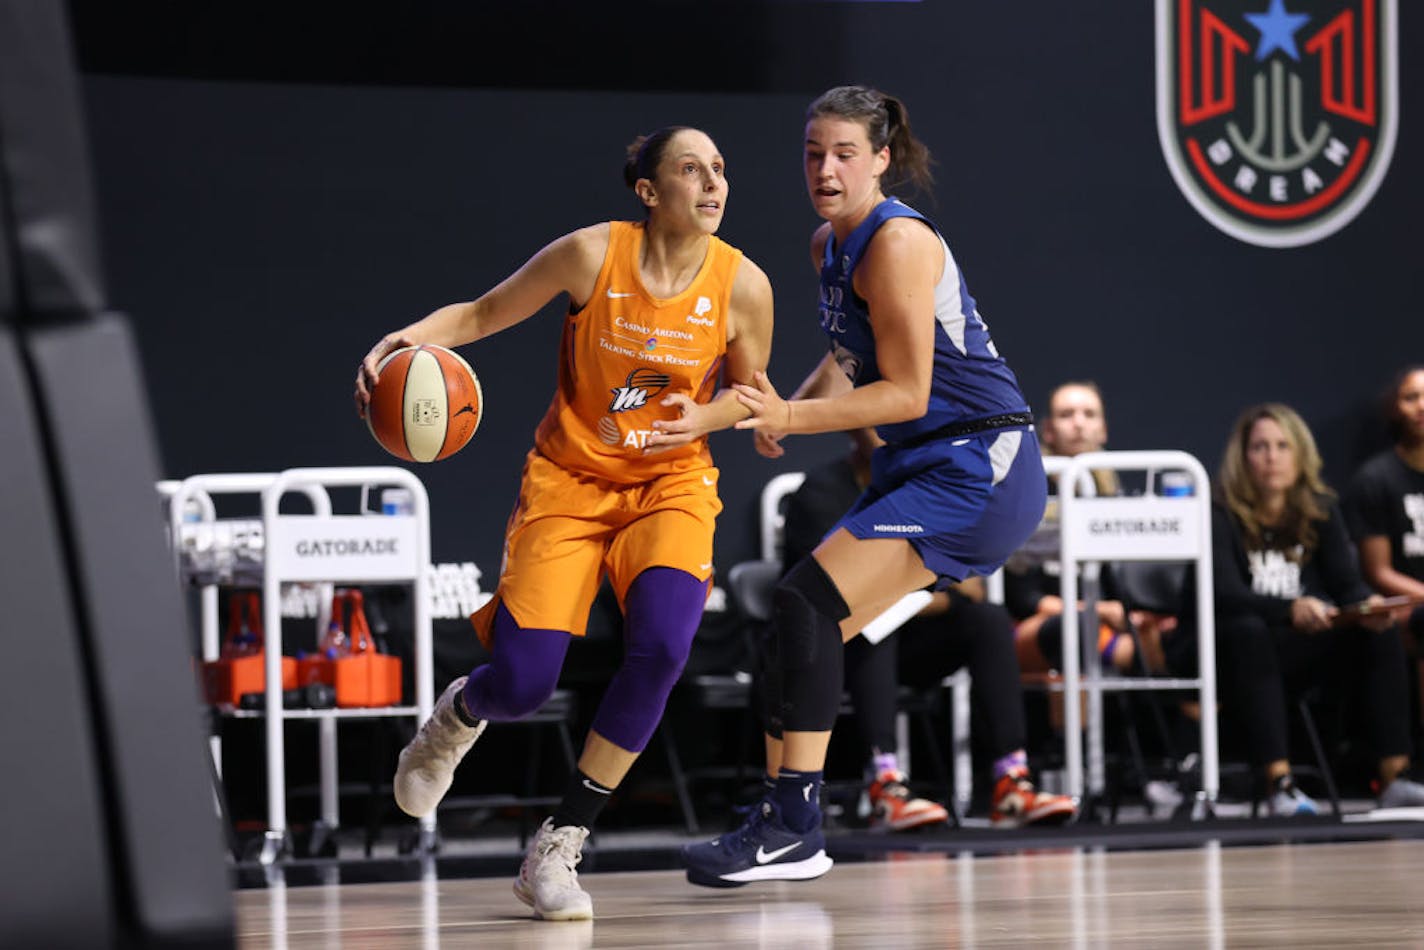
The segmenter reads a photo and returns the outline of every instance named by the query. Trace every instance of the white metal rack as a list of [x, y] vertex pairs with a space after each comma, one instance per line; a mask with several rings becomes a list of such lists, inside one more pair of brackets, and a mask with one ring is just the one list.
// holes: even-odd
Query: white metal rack
[[[263, 594], [266, 676], [265, 705], [262, 710], [223, 710], [233, 718], [265, 718], [268, 824], [260, 860], [269, 865], [290, 851], [290, 836], [287, 828], [284, 723], [291, 720], [316, 720], [319, 730], [320, 828], [328, 834], [339, 826], [337, 783], [336, 724], [338, 720], [412, 715], [420, 723], [430, 716], [434, 700], [431, 623], [426, 570], [430, 562], [429, 501], [423, 485], [415, 475], [398, 467], [356, 467], [352, 468], [296, 468], [277, 473], [213, 474], [160, 483], [159, 491], [168, 497], [170, 536], [179, 573], [193, 578], [201, 587], [201, 647], [204, 660], [217, 659], [220, 647], [217, 610], [217, 591], [222, 584], [260, 583]], [[407, 583], [412, 584], [415, 705], [369, 708], [284, 709], [281, 685], [281, 585], [295, 582], [315, 583], [322, 591], [317, 630], [325, 628], [334, 583]], [[213, 494], [261, 494], [261, 538], [248, 533], [243, 555], [218, 565], [193, 563], [201, 532], [219, 528]], [[392, 485], [409, 490], [413, 506], [410, 515], [333, 515], [328, 487]], [[312, 515], [281, 514], [278, 504], [286, 493], [302, 493], [312, 502]], [[434, 814], [420, 820], [422, 847], [432, 846], [435, 838]], [[197, 524], [185, 519], [196, 506]]]
[[[1173, 450], [1083, 453], [1070, 459], [1055, 457], [1044, 459], [1047, 472], [1058, 475], [1061, 534], [1061, 597], [1066, 606], [1079, 602], [1079, 564], [1091, 584], [1102, 561], [1195, 561], [1199, 676], [1194, 678], [1146, 677], [1104, 678], [1097, 649], [1082, 651], [1078, 611], [1067, 607], [1062, 615], [1065, 754], [1067, 793], [1081, 798], [1084, 792], [1084, 731], [1078, 697], [1080, 689], [1087, 695], [1087, 792], [1100, 796], [1105, 786], [1102, 725], [1102, 693], [1121, 690], [1197, 690], [1201, 711], [1202, 798], [1208, 810], [1213, 809], [1219, 792], [1218, 740], [1216, 722], [1215, 642], [1209, 480], [1200, 462], [1189, 453]], [[1096, 496], [1091, 473], [1095, 470], [1160, 472], [1166, 470], [1188, 473], [1193, 484], [1190, 496]]]

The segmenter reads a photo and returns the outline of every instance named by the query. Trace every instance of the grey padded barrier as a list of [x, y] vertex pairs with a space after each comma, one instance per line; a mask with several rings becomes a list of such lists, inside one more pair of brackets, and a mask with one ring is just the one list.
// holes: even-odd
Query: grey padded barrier
[[86, 150], [64, 4], [46, 0], [0, 0], [0, 425], [0, 628], [8, 680], [0, 695], [0, 793], [6, 837], [0, 860], [6, 895], [0, 904], [0, 945], [31, 946], [232, 947], [233, 910], [204, 745], [186, 619], [152, 495], [159, 464], [136, 352], [125, 320], [105, 314]]
[[90, 704], [82, 670], [80, 640], [69, 591], [53, 503], [20, 357], [12, 331], [0, 324], [0, 496], [0, 656], [4, 656], [5, 684], [0, 696], [0, 834], [0, 879], [5, 882], [0, 912], [0, 944], [27, 947], [51, 946], [58, 930], [77, 945], [100, 947], [113, 943], [114, 886], [94, 736], [88, 713]]
[[0, 0], [0, 188], [7, 192], [4, 226], [10, 233], [14, 288], [21, 308], [9, 314], [28, 320], [59, 319], [100, 312], [105, 304], [94, 214], [86, 135], [79, 106], [78, 77], [74, 69], [64, 4], [45, 0]]

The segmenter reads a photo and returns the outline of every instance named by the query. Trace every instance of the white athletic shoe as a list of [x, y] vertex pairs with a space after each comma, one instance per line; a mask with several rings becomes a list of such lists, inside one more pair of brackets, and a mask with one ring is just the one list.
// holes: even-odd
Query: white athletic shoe
[[422, 817], [434, 810], [450, 787], [456, 766], [485, 729], [487, 723], [483, 719], [474, 727], [466, 726], [454, 711], [454, 699], [464, 688], [468, 677], [462, 676], [451, 682], [436, 702], [431, 716], [420, 728], [409, 744], [401, 750], [393, 783], [394, 796], [399, 808], [413, 817]]
[[553, 827], [551, 818], [547, 818], [529, 847], [513, 887], [515, 895], [526, 904], [534, 908], [536, 916], [546, 920], [585, 920], [593, 917], [591, 897], [578, 885], [576, 867], [582, 858], [581, 849], [590, 829], [578, 826]]

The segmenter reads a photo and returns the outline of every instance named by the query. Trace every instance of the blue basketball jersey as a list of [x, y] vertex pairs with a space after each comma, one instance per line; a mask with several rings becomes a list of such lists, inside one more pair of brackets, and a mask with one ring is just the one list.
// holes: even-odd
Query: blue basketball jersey
[[853, 273], [875, 232], [886, 221], [895, 217], [915, 217], [934, 230], [945, 251], [944, 272], [935, 289], [935, 344], [933, 374], [927, 412], [921, 418], [877, 427], [880, 437], [893, 444], [951, 425], [1003, 414], [1029, 411], [1015, 376], [996, 349], [944, 238], [930, 220], [893, 197], [879, 204], [838, 248], [833, 234], [827, 242], [821, 271], [819, 318], [839, 365], [856, 387], [880, 379], [867, 304], [853, 291]]

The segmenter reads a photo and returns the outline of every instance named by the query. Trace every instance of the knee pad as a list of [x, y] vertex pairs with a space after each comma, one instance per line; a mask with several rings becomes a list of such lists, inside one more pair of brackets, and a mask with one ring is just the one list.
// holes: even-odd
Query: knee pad
[[827, 731], [833, 726], [838, 712], [844, 679], [844, 662], [840, 623], [850, 612], [834, 583], [814, 559], [807, 558], [796, 566], [783, 580], [774, 594], [774, 614], [779, 636], [779, 654], [782, 677], [781, 727], [793, 731]]
[[783, 670], [797, 670], [813, 665], [825, 642], [830, 640], [838, 651], [841, 644], [839, 624], [850, 615], [850, 611], [834, 582], [814, 558], [807, 557], [800, 562], [781, 580], [773, 595], [773, 610], [779, 638], [779, 661]]
[[782, 739], [782, 724], [781, 715], [782, 693], [781, 667], [779, 652], [779, 637], [774, 626], [767, 624], [760, 624], [753, 634], [753, 644], [758, 664], [754, 674], [753, 697], [757, 703], [764, 731], [776, 739]]

